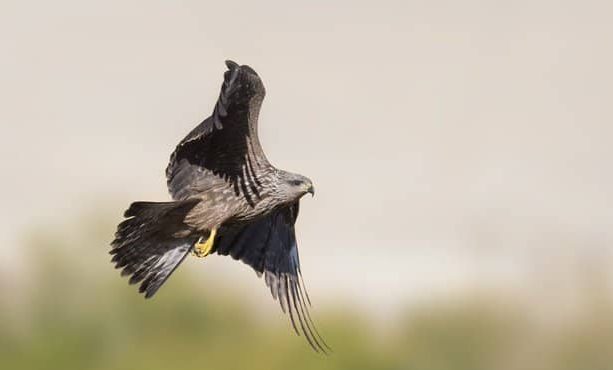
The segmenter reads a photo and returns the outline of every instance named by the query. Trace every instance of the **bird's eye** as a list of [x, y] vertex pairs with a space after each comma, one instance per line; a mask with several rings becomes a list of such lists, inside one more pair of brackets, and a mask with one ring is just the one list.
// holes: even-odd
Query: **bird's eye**
[[303, 183], [299, 180], [290, 180], [290, 185], [294, 186], [298, 186], [302, 184]]

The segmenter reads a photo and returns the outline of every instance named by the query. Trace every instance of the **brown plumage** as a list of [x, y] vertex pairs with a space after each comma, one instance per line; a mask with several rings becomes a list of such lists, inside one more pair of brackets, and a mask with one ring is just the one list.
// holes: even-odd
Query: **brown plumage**
[[241, 260], [253, 268], [259, 276], [263, 276], [274, 298], [279, 300], [282, 309], [289, 314], [293, 326], [298, 334], [302, 333], [315, 350], [325, 352], [328, 348], [315, 329], [307, 308], [310, 302], [302, 283], [294, 225], [298, 214], [300, 198], [308, 192], [314, 193], [312, 182], [306, 177], [275, 168], [268, 161], [260, 145], [257, 133], [259, 111], [265, 95], [264, 84], [252, 68], [228, 61], [219, 98], [211, 115], [190, 132], [177, 146], [171, 156], [166, 172], [169, 190], [174, 202], [134, 202], [125, 213], [126, 219], [119, 225], [111, 252], [116, 268], [122, 268], [122, 275], [130, 275], [130, 283], [140, 283], [140, 291], [147, 297], [153, 296], [199, 241], [210, 237], [213, 252]]

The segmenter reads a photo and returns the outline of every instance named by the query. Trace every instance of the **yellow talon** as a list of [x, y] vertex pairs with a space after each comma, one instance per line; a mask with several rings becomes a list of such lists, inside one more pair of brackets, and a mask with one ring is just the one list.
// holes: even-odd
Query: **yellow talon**
[[201, 258], [205, 257], [211, 253], [213, 247], [216, 234], [216, 229], [212, 229], [209, 235], [207, 240], [202, 244], [202, 236], [200, 239], [194, 246], [193, 254], [197, 257]]

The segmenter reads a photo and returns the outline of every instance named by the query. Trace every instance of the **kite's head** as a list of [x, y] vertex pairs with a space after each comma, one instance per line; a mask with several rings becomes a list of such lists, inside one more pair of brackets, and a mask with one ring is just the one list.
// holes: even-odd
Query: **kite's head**
[[277, 193], [283, 203], [288, 203], [296, 201], [309, 192], [314, 197], [315, 190], [312, 181], [308, 178], [302, 175], [280, 170], [278, 172]]

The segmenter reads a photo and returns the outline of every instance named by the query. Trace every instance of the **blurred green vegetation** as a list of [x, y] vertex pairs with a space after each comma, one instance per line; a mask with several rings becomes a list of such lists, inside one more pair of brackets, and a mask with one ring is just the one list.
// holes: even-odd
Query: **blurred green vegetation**
[[38, 232], [22, 245], [28, 268], [19, 284], [1, 284], [0, 369], [123, 369], [127, 370], [142, 369], [237, 369], [272, 370], [276, 369], [429, 370], [510, 370], [517, 369], [602, 370], [613, 369], [613, 309], [607, 300], [600, 300], [575, 320], [544, 329], [535, 323], [529, 310], [491, 296], [473, 296], [411, 308], [406, 314], [380, 329], [381, 322], [366, 317], [342, 304], [318, 310], [316, 316], [320, 329], [335, 351], [329, 356], [318, 355], [312, 352], [305, 341], [295, 336], [286, 320], [272, 320], [254, 312], [253, 302], [227, 293], [220, 294], [219, 286], [199, 284], [196, 278], [185, 273], [176, 274], [162, 294], [147, 302], [108, 264], [106, 241], [113, 223], [85, 220], [83, 226], [66, 233]]

